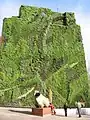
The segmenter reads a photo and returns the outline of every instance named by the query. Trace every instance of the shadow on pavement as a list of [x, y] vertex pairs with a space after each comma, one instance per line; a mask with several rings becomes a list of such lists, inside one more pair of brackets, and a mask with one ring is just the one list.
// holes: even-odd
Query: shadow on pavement
[[66, 116], [62, 115], [56, 114], [55, 116], [65, 117]]
[[14, 110], [8, 110], [8, 111], [21, 113], [25, 114], [32, 115], [32, 112], [28, 111], [24, 111]]

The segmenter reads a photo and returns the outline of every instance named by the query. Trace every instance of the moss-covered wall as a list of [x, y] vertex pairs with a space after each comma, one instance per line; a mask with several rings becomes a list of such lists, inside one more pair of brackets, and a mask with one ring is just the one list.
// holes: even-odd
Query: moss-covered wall
[[[1, 82], [5, 83], [1, 85], [0, 89], [10, 88], [13, 88], [9, 90], [2, 93], [0, 102], [4, 104], [10, 103], [13, 101], [17, 100], [17, 97], [27, 92], [32, 86], [36, 85], [35, 87], [40, 90], [43, 94], [47, 95], [48, 93], [49, 88], [51, 88], [53, 93], [53, 103], [54, 103], [56, 107], [61, 106], [63, 105], [66, 100], [67, 102], [73, 106], [74, 106], [74, 102], [77, 100], [81, 100], [82, 98], [87, 104], [88, 98], [88, 83], [86, 67], [84, 52], [82, 41], [80, 26], [76, 24], [74, 13], [61, 13], [53, 12], [49, 9], [45, 8], [40, 8], [28, 6], [20, 6], [19, 16], [10, 18], [5, 18], [3, 22], [3, 28], [2, 35], [6, 38], [6, 42], [1, 48], [0, 55], [1, 53], [0, 62], [0, 78]], [[21, 106], [30, 106], [34, 105], [34, 98], [33, 93], [32, 91], [26, 98], [21, 100]], [[7, 100], [7, 95], [9, 96]]]

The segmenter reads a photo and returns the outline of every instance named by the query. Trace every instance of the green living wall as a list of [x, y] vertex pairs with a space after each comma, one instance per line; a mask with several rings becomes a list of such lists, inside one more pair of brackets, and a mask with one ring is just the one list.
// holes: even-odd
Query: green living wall
[[48, 90], [51, 89], [53, 93], [53, 102], [56, 107], [62, 107], [66, 100], [70, 105], [74, 106], [75, 100], [81, 100], [85, 101], [88, 106], [88, 79], [87, 75], [85, 59], [84, 50], [83, 46], [82, 41], [80, 26], [76, 24], [74, 13], [64, 13], [54, 12], [49, 9], [45, 8], [40, 8], [29, 6], [21, 6], [19, 12], [19, 16], [14, 16], [10, 18], [5, 18], [3, 22], [3, 26], [2, 35], [4, 36], [5, 40], [4, 44], [0, 46], [0, 105], [26, 106], [30, 106], [30, 107], [34, 106], [34, 90], [29, 94], [21, 99], [18, 99], [18, 97], [26, 93], [33, 87], [36, 89], [41, 91], [44, 95], [48, 96]]

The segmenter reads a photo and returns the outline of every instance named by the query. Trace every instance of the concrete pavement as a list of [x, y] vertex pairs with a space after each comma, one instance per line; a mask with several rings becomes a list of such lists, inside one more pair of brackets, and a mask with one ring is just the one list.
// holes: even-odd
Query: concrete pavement
[[45, 115], [44, 117], [36, 116], [31, 115], [31, 109], [27, 108], [29, 109], [25, 108], [8, 108], [0, 107], [0, 120], [90, 120], [90, 115], [84, 115], [80, 118], [77, 117], [79, 116], [72, 113], [71, 115], [69, 112], [68, 117], [64, 117], [64, 113], [63, 109], [56, 109], [56, 115]]

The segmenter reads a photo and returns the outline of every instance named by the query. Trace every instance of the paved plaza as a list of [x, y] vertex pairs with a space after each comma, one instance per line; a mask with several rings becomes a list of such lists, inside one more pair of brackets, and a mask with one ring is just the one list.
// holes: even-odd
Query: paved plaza
[[7, 107], [9, 108], [0, 107], [0, 120], [90, 120], [90, 116], [89, 113], [90, 109], [89, 109], [86, 111], [85, 110], [84, 108], [84, 112], [86, 112], [87, 112], [87, 114], [85, 113], [86, 114], [81, 116], [83, 117], [79, 118], [78, 119], [78, 115], [76, 113], [76, 109], [68, 109], [68, 117], [64, 117], [64, 110], [62, 109], [56, 109], [56, 115], [46, 115], [43, 117], [31, 115], [31, 109], [27, 108], [29, 109], [25, 108], [11, 108]]

